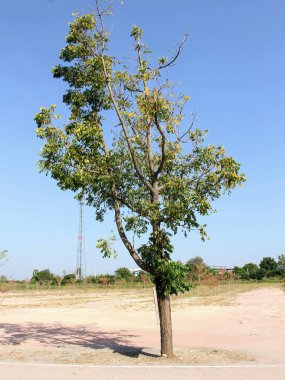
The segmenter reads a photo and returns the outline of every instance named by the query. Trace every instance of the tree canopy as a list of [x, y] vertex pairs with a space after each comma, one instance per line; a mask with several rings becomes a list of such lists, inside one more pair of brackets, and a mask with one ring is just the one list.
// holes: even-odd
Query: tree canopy
[[203, 259], [199, 256], [190, 259], [186, 262], [186, 266], [189, 268], [188, 279], [192, 281], [196, 281], [200, 282], [203, 278], [205, 276], [209, 273], [209, 267], [205, 264]]
[[33, 273], [31, 280], [32, 283], [37, 283], [41, 285], [44, 284], [54, 284], [56, 283], [56, 279], [53, 273], [51, 273], [49, 269], [38, 271], [40, 270], [34, 270]]
[[[53, 67], [54, 78], [62, 78], [70, 86], [62, 100], [70, 107], [70, 117], [64, 128], [58, 127], [52, 122], [60, 116], [55, 114], [55, 105], [42, 109], [36, 116], [38, 136], [46, 141], [41, 152], [40, 170], [51, 174], [63, 190], [69, 189], [77, 193], [77, 197], [84, 199], [95, 208], [97, 220], [102, 221], [107, 210], [114, 210], [119, 234], [132, 257], [141, 268], [154, 274], [158, 272], [166, 277], [164, 285], [181, 270], [179, 263], [169, 261], [173, 249], [169, 237], [180, 229], [187, 235], [191, 230], [198, 230], [204, 240], [206, 235], [205, 225], [201, 224], [198, 215], [209, 215], [213, 211], [212, 201], [245, 181], [244, 175], [239, 173], [240, 165], [232, 157], [227, 156], [224, 147], [204, 144], [206, 132], [194, 127], [193, 120], [184, 120], [184, 107], [190, 96], [174, 95], [172, 83], [161, 74], [167, 64], [166, 58], [160, 58], [156, 67], [151, 65], [150, 52], [142, 42], [143, 30], [135, 25], [131, 31], [137, 63], [136, 71], [129, 69], [108, 53], [109, 34], [94, 14], [80, 15], [75, 15], [75, 20], [70, 26], [66, 47], [60, 52], [60, 59], [65, 63]], [[149, 241], [136, 249], [127, 236], [128, 231], [139, 237], [150, 231]], [[118, 125], [109, 124], [106, 111], [115, 111], [118, 119]], [[183, 289], [168, 286], [162, 292], [175, 293]], [[110, 255], [107, 244], [102, 246], [104, 253]]]
[[115, 272], [115, 276], [120, 279], [122, 279], [129, 280], [132, 275], [131, 271], [128, 268], [124, 267], [120, 267], [122, 268], [118, 268]]

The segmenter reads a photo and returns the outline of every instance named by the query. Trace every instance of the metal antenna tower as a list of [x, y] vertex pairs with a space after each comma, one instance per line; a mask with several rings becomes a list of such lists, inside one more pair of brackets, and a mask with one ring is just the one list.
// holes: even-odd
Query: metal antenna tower
[[82, 200], [79, 203], [80, 207], [79, 216], [79, 226], [78, 235], [77, 256], [76, 277], [76, 278], [82, 281], [85, 276], [86, 272], [85, 253], [85, 249], [84, 228], [84, 212], [83, 208], [84, 204]]

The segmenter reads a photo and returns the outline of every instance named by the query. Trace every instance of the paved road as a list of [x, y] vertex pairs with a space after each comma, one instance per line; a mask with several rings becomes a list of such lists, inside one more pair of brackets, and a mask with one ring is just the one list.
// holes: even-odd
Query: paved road
[[25, 364], [10, 364], [0, 363], [0, 379], [11, 380], [60, 380], [64, 379], [67, 380], [71, 379], [82, 380], [94, 379], [107, 380], [144, 380], [148, 379], [155, 380], [171, 380], [175, 379], [184, 380], [188, 379], [203, 380], [285, 380], [285, 366], [275, 366], [271, 365], [267, 366], [215, 366], [211, 367], [203, 366], [196, 367], [186, 366], [175, 367], [167, 366], [88, 366]]

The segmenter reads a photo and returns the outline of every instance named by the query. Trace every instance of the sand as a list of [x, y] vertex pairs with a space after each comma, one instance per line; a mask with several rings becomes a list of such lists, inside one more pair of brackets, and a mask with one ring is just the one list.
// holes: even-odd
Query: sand
[[6, 293], [1, 296], [2, 300], [0, 311], [0, 361], [12, 363], [81, 364], [118, 365], [140, 365], [144, 364], [157, 365], [226, 365], [230, 364], [285, 365], [285, 294], [282, 288], [270, 287], [234, 295], [230, 293], [219, 297], [191, 297], [191, 293], [181, 298], [174, 298], [172, 305], [173, 330], [176, 358], [172, 360], [159, 357], [159, 332], [153, 300], [152, 289], [124, 290], [77, 291], [35, 292], [20, 294]]

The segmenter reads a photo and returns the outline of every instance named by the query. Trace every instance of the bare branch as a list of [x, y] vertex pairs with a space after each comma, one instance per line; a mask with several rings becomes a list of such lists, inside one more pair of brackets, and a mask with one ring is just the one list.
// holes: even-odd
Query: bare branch
[[149, 188], [150, 191], [153, 192], [153, 188], [151, 184], [144, 177], [140, 169], [139, 168], [136, 157], [128, 132], [127, 127], [125, 123], [113, 93], [112, 87], [111, 86], [110, 79], [108, 75], [105, 63], [104, 58], [105, 57], [101, 56], [102, 66], [103, 64], [104, 75], [111, 99], [123, 130], [127, 143], [132, 159], [135, 170], [138, 176], [144, 185]]
[[185, 42], [188, 37], [188, 33], [187, 32], [184, 36], [183, 40], [179, 43], [176, 55], [174, 57], [171, 61], [163, 65], [158, 66], [155, 70], [159, 70], [167, 67], [172, 65], [176, 60], [180, 54], [182, 48]]
[[[113, 90], [111, 84], [110, 77], [107, 71], [106, 64], [103, 53], [105, 49], [105, 45], [104, 38], [102, 38], [102, 51], [100, 57], [102, 64], [104, 76], [111, 100], [113, 104], [120, 123], [123, 129], [124, 134], [127, 142], [128, 147], [136, 173], [144, 185], [149, 188], [152, 194], [154, 190], [150, 183], [143, 175], [139, 167], [134, 149], [129, 135], [128, 130], [117, 102], [115, 98]], [[96, 0], [97, 9], [98, 15], [100, 22], [100, 33], [102, 37], [104, 33], [104, 28], [103, 17], [98, 5], [98, 0]]]
[[183, 142], [182, 139], [190, 132], [193, 127], [196, 117], [196, 114], [194, 114], [193, 118], [192, 118], [190, 126], [186, 131], [187, 132], [184, 132], [182, 136], [179, 136], [177, 137], [179, 142]]

